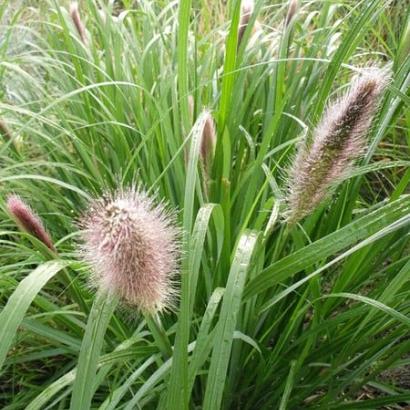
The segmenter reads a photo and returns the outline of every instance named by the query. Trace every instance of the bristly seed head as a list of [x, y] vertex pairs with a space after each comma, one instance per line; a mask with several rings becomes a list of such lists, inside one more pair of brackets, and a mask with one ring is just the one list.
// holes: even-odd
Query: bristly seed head
[[21, 229], [35, 237], [46, 245], [51, 250], [55, 251], [53, 243], [49, 235], [45, 229], [41, 220], [37, 214], [17, 195], [10, 195], [7, 199], [6, 205], [9, 212], [12, 216], [18, 225]]
[[388, 83], [389, 77], [387, 70], [371, 68], [363, 72], [358, 79], [354, 80], [348, 92], [334, 103], [329, 106], [317, 128], [314, 132], [312, 142], [303, 141], [299, 148], [289, 173], [288, 190], [288, 209], [287, 221], [292, 224], [298, 221], [313, 211], [329, 193], [329, 188], [335, 185], [352, 170], [353, 164], [363, 153], [367, 144], [366, 135], [380, 100], [380, 96]]
[[104, 290], [118, 295], [126, 305], [134, 306], [147, 313], [152, 313], [166, 309], [171, 308], [176, 292], [173, 286], [173, 278], [176, 272], [180, 250], [179, 241], [179, 231], [176, 227], [173, 215], [167, 212], [163, 204], [156, 204], [144, 191], [134, 188], [116, 191], [113, 195], [106, 195], [92, 202], [80, 221], [84, 243], [82, 247], [84, 259], [92, 266], [91, 281], [93, 285]]

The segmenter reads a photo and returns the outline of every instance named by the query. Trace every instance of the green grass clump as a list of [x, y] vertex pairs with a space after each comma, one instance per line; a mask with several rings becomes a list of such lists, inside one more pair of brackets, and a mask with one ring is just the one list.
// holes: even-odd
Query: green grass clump
[[[410, 345], [409, 185], [410, 105], [409, 9], [401, 3], [377, 0], [256, 2], [249, 19], [243, 19], [240, 0], [224, 2], [147, 0], [114, 2], [83, 0], [74, 19], [68, 2], [45, 1], [4, 2], [0, 7], [0, 135], [1, 242], [0, 295], [0, 408], [5, 409], [219, 409], [398, 409], [410, 406], [410, 386], [402, 381], [408, 376]], [[179, 301], [177, 311], [148, 316], [89, 287], [90, 267], [80, 259], [78, 221], [92, 198], [134, 185], [142, 187], [152, 196], [176, 211], [183, 249], [178, 274]], [[380, 66], [392, 73], [369, 132], [367, 148], [354, 167], [311, 214], [292, 225], [287, 223], [287, 171], [303, 138], [311, 140], [328, 104], [347, 90], [352, 78], [366, 66]], [[39, 214], [56, 248], [47, 247], [30, 229], [19, 231], [7, 209], [8, 195], [17, 194]]]

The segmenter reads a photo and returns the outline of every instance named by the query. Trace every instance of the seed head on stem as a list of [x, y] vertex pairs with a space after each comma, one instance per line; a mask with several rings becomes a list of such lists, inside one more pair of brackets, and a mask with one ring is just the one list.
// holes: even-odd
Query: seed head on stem
[[74, 2], [70, 4], [69, 12], [74, 25], [83, 44], [87, 46], [87, 36], [85, 27], [82, 21], [79, 13], [79, 9], [78, 2]]
[[176, 293], [173, 283], [173, 278], [176, 271], [179, 252], [179, 232], [175, 225], [173, 216], [165, 208], [164, 204], [155, 204], [153, 199], [145, 192], [136, 188], [132, 188], [118, 191], [111, 195], [106, 195], [91, 202], [88, 209], [81, 218], [80, 223], [84, 243], [82, 249], [85, 260], [89, 262], [92, 268], [91, 283], [97, 287], [117, 295], [128, 305], [135, 306], [145, 313], [154, 313], [171, 307]]
[[7, 199], [6, 205], [9, 212], [20, 228], [24, 231], [30, 234], [35, 237], [47, 246], [50, 250], [55, 251], [55, 248], [52, 241], [50, 236], [45, 229], [43, 224], [41, 220], [37, 214], [32, 210], [30, 206], [25, 203], [19, 196], [15, 195], [10, 195]]
[[366, 135], [377, 109], [381, 95], [389, 80], [389, 74], [384, 70], [372, 68], [363, 72], [361, 76], [353, 81], [348, 92], [328, 107], [321, 121], [313, 133], [312, 142], [303, 141], [300, 145], [289, 174], [288, 187], [288, 204], [289, 208], [287, 217], [288, 223], [295, 223], [312, 212], [327, 196], [331, 187], [335, 185], [352, 170], [354, 163], [363, 153], [367, 145]]
[[288, 9], [285, 21], [285, 27], [289, 26], [289, 25], [295, 16], [297, 12], [298, 8], [298, 5], [299, 1], [297, 0], [290, 0], [289, 3]]
[[206, 115], [205, 122], [203, 130], [201, 143], [200, 150], [200, 157], [204, 167], [204, 171], [209, 175], [211, 169], [215, 151], [216, 141], [216, 134], [215, 125], [214, 121], [210, 112], [206, 112], [205, 115]]

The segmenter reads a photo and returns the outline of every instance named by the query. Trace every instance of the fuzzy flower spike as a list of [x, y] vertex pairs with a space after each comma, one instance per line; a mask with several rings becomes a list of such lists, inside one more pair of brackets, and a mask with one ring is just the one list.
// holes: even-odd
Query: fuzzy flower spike
[[386, 70], [372, 68], [365, 71], [360, 77], [353, 81], [349, 91], [338, 100], [329, 106], [314, 133], [311, 143], [305, 141], [300, 145], [289, 174], [288, 212], [287, 219], [289, 223], [295, 223], [313, 211], [329, 193], [329, 188], [337, 183], [351, 171], [355, 161], [363, 154], [367, 144], [366, 135], [378, 106], [381, 95], [389, 80]]
[[156, 204], [143, 190], [133, 189], [120, 190], [111, 195], [107, 195], [92, 202], [80, 221], [84, 243], [83, 252], [85, 260], [90, 263], [93, 271], [92, 278], [92, 284], [99, 288], [117, 295], [125, 304], [139, 308], [143, 313], [154, 313], [171, 307], [175, 294], [175, 290], [172, 285], [172, 278], [176, 271], [179, 253], [178, 230], [175, 226], [173, 216], [166, 211], [164, 204]]
[[17, 195], [10, 195], [7, 199], [6, 205], [7, 209], [20, 228], [24, 231], [30, 234], [35, 237], [40, 241], [44, 243], [49, 249], [55, 251], [54, 245], [41, 220], [37, 214]]

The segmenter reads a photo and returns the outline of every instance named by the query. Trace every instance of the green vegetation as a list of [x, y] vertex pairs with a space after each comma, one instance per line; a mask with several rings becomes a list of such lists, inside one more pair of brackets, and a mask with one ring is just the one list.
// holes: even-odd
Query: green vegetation
[[[241, 36], [241, 1], [111, 1], [83, 0], [78, 11], [85, 31], [74, 24], [67, 1], [22, 1], [0, 3], [1, 32], [0, 37], [0, 206], [0, 408], [5, 409], [205, 409], [403, 409], [410, 405], [410, 196], [406, 195], [410, 179], [409, 159], [410, 139], [410, 13], [404, 1], [361, 0], [295, 1], [288, 3], [257, 1]], [[183, 239], [178, 279], [179, 296], [176, 310], [151, 317], [89, 287], [90, 268], [78, 252], [82, 240], [77, 221], [93, 197], [134, 185], [139, 185], [176, 212]], [[354, 76], [368, 65], [387, 68], [391, 76], [368, 134], [368, 146], [354, 168], [312, 213], [294, 224], [287, 223], [287, 171], [302, 138], [311, 139], [327, 105], [348, 88]], [[56, 252], [26, 230], [19, 230], [5, 205], [9, 194], [17, 194], [39, 214], [55, 245]], [[216, 140], [208, 144], [208, 157], [204, 160], [202, 140], [210, 112], [215, 122]]]

